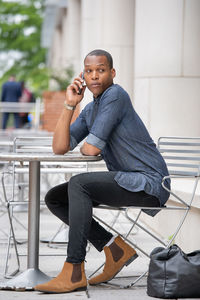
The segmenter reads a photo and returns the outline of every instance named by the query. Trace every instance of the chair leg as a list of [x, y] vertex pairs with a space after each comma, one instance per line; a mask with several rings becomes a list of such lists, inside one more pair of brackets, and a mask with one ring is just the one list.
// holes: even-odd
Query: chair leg
[[138, 223], [138, 218], [139, 220], [138, 216], [135, 220], [133, 218], [128, 215], [128, 212], [130, 208], [127, 208], [125, 211], [126, 218], [132, 222], [145, 232], [151, 236], [160, 243], [164, 246], [166, 247], [167, 246], [165, 242], [159, 238], [154, 234], [149, 232], [145, 227]]
[[[10, 278], [17, 274], [19, 272], [20, 268], [20, 264], [19, 255], [17, 247], [17, 242], [15, 236], [12, 220], [12, 211], [10, 207], [9, 206], [7, 207], [10, 224], [10, 233], [8, 239], [7, 251], [6, 256], [6, 261], [4, 271], [4, 277], [6, 278]], [[8, 270], [9, 266], [8, 264], [10, 252], [11, 244], [11, 240], [13, 240], [14, 247], [17, 263], [17, 269], [12, 272], [12, 273], [8, 275]]]
[[124, 236], [119, 232], [115, 229], [113, 228], [101, 219], [95, 215], [92, 216], [97, 219], [100, 222], [106, 226], [118, 235], [120, 236], [128, 242], [135, 248], [137, 249], [146, 256], [149, 257], [149, 254], [147, 253], [141, 248], [136, 244], [131, 241], [125, 236]]
[[[144, 272], [139, 276], [134, 281], [127, 285], [121, 285], [116, 283], [110, 282], [104, 283], [100, 283], [106, 286], [114, 287], [122, 289], [128, 289], [132, 287], [143, 278], [145, 277], [145, 276], [148, 272], [148, 270], [147, 270]], [[122, 276], [121, 278], [123, 278]]]
[[[2, 229], [0, 227], [0, 232], [7, 238], [8, 238], [8, 234]], [[5, 209], [4, 211], [0, 214], [0, 218], [4, 216], [6, 213]], [[5, 207], [4, 203], [0, 203], [0, 207], [1, 205], [5, 208]]]
[[[5, 278], [9, 278], [13, 276], [20, 271], [20, 267], [19, 255], [17, 247], [17, 242], [15, 236], [12, 220], [13, 213], [13, 209], [14, 208], [10, 207], [9, 202], [7, 198], [4, 182], [3, 177], [2, 178], [2, 182], [3, 192], [6, 203], [6, 207], [8, 215], [10, 226], [10, 232], [8, 238], [7, 251], [6, 256], [6, 260], [4, 272], [4, 276]], [[9, 275], [8, 274], [8, 264], [10, 252], [11, 242], [12, 239], [13, 241], [14, 247], [17, 263], [17, 269]]]

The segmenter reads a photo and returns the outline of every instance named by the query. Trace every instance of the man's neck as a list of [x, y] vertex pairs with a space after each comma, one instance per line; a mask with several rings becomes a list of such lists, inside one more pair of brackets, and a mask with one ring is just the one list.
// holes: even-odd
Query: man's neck
[[95, 97], [93, 94], [93, 97], [95, 99], [96, 99], [102, 96], [103, 93], [115, 83], [113, 83], [105, 89], [102, 93]]

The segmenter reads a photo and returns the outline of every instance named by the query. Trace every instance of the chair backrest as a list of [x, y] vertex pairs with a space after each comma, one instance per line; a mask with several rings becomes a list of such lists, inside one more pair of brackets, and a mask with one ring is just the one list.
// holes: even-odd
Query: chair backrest
[[52, 153], [52, 137], [38, 136], [34, 137], [17, 137], [14, 139], [13, 146], [13, 151], [19, 153], [25, 153], [29, 152], [32, 153], [37, 152], [41, 152]]
[[192, 138], [188, 137], [160, 137], [158, 141], [158, 149], [162, 155], [166, 162], [170, 175], [193, 176], [200, 176], [200, 138], [196, 137]]

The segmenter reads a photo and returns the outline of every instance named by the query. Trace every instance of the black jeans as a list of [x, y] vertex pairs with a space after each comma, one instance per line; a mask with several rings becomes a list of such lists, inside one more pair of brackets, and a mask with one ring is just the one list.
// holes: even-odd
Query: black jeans
[[147, 194], [143, 191], [137, 192], [130, 192], [119, 186], [114, 179], [116, 172], [93, 172], [89, 173], [85, 173], [73, 176], [68, 183], [64, 183], [53, 188], [48, 192], [45, 198], [46, 204], [50, 211], [65, 223], [69, 225], [69, 240], [67, 252], [67, 261], [73, 263], [79, 263], [85, 260], [87, 241], [88, 239], [95, 247], [98, 251], [102, 251], [103, 248], [112, 237], [112, 234], [104, 229], [101, 225], [92, 218], [92, 211], [93, 207], [103, 204], [115, 207], [126, 206], [145, 206], [149, 207], [156, 206], [160, 206], [159, 200], [155, 197]]

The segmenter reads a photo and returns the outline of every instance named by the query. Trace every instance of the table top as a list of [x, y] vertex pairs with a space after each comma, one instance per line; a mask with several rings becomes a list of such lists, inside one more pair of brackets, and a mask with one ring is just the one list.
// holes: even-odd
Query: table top
[[13, 141], [7, 140], [2, 140], [4, 141], [0, 141], [0, 146], [13, 146]]
[[33, 153], [27, 152], [22, 153], [8, 152], [4, 152], [0, 153], [0, 161], [56, 161], [61, 162], [59, 161], [66, 162], [73, 162], [94, 161], [98, 161], [102, 159], [101, 155], [95, 156], [89, 156], [83, 155], [79, 152], [77, 152], [69, 151], [67, 154], [63, 155], [57, 155], [52, 152], [44, 153], [46, 152], [31, 152]]

